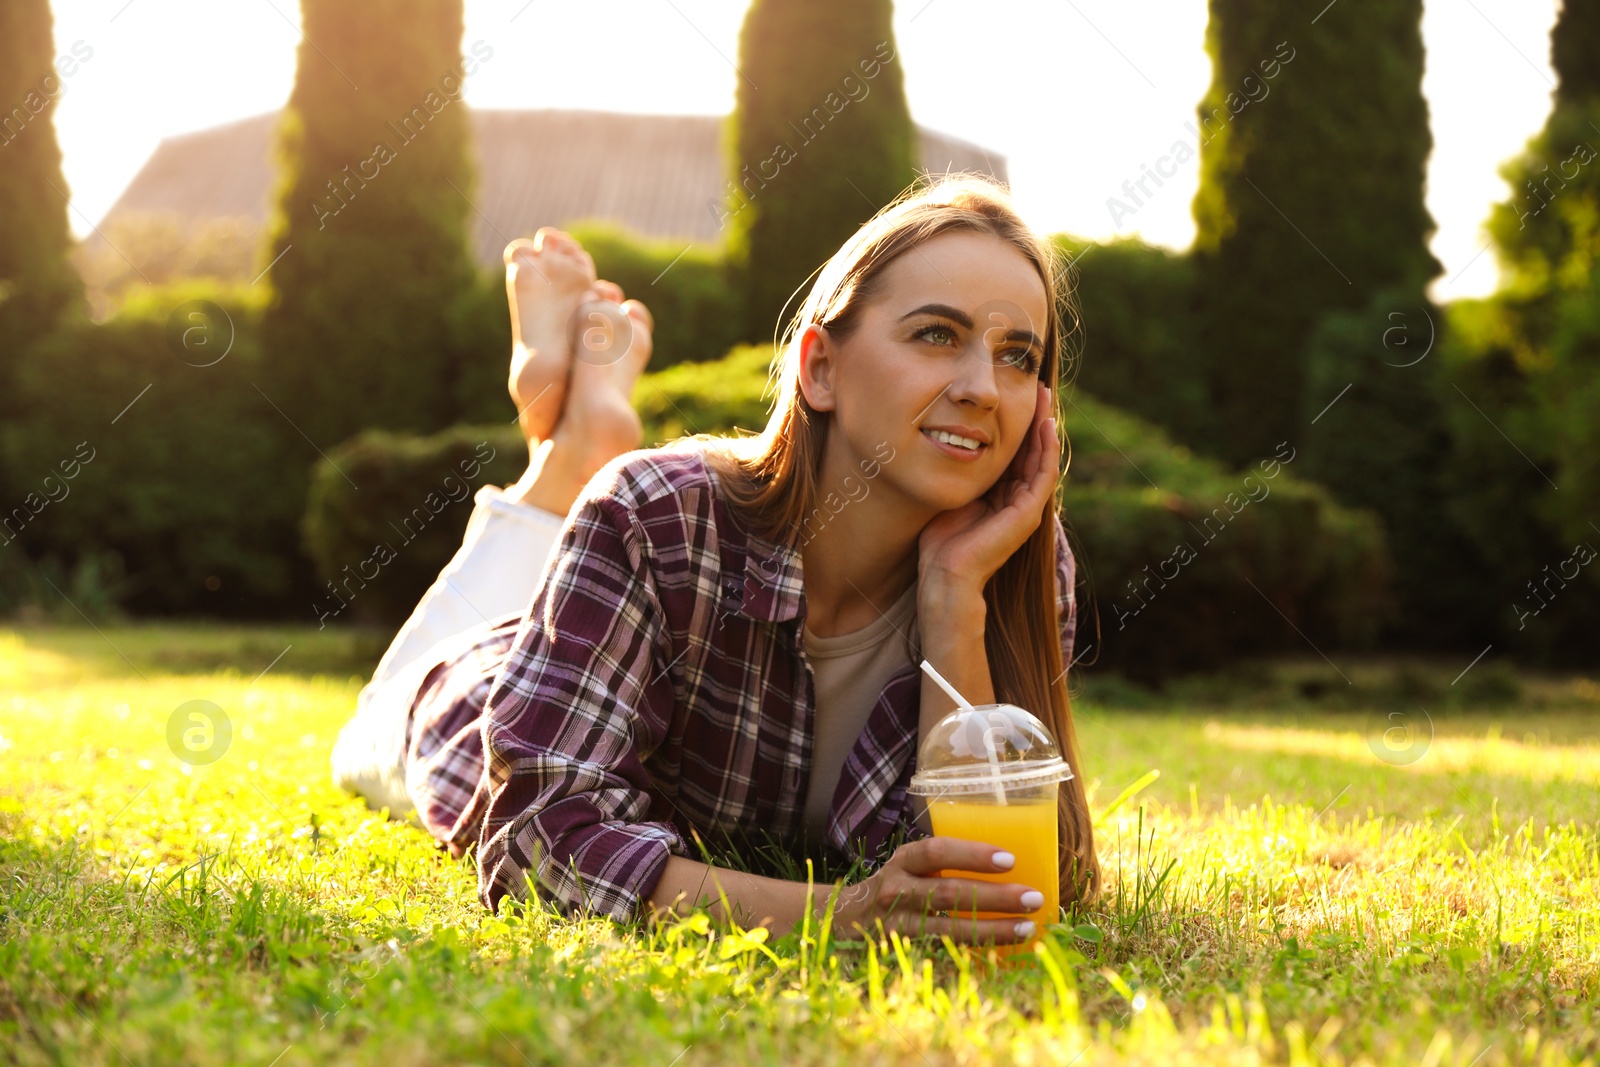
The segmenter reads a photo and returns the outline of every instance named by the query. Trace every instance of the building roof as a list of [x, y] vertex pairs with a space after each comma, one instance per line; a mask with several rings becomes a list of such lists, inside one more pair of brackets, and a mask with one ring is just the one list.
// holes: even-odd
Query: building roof
[[[545, 225], [565, 226], [581, 219], [605, 218], [648, 236], [713, 241], [719, 237], [718, 219], [708, 204], [723, 201], [727, 175], [721, 152], [722, 117], [702, 115], [648, 115], [576, 110], [488, 109], [470, 111], [479, 182], [470, 216], [473, 247], [480, 264], [499, 266], [506, 242]], [[164, 140], [101, 221], [101, 226], [123, 215], [169, 212], [191, 223], [221, 217], [246, 218], [264, 224], [270, 212], [276, 171], [270, 154], [279, 110]], [[922, 167], [934, 173], [961, 170], [981, 171], [1007, 182], [1005, 158], [968, 142], [919, 127]]]

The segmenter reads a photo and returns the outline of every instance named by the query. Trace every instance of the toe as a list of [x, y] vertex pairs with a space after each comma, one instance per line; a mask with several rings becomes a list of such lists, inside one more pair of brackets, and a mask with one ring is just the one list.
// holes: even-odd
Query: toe
[[624, 387], [624, 391], [631, 387], [631, 380], [641, 372], [653, 353], [653, 318], [647, 307], [637, 300], [630, 300], [620, 306], [629, 325], [624, 340], [626, 347], [620, 359], [619, 368], [627, 377], [629, 385]]
[[540, 227], [529, 244], [534, 256], [526, 258], [529, 265], [539, 267], [542, 275], [564, 293], [575, 295], [596, 279], [592, 257], [577, 241], [564, 231], [551, 227]]
[[623, 290], [616, 283], [602, 279], [595, 282], [592, 288], [597, 294], [598, 299], [609, 302], [621, 304], [623, 300]]
[[512, 264], [514, 260], [534, 256], [537, 252], [534, 242], [526, 238], [517, 238], [506, 245], [503, 254], [504, 262], [508, 265]]
[[621, 304], [623, 311], [641, 328], [648, 334], [653, 332], [653, 316], [645, 304], [637, 300], [630, 299]]
[[539, 229], [536, 234], [535, 241], [540, 252], [548, 254], [552, 252], [585, 258], [589, 255], [570, 234], [557, 228], [547, 226]]

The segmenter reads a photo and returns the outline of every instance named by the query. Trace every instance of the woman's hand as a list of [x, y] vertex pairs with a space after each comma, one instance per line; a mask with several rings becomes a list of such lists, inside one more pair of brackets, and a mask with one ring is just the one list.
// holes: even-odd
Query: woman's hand
[[919, 582], [930, 580], [980, 593], [990, 578], [1025, 541], [1040, 524], [1046, 504], [1052, 499], [1058, 476], [1060, 448], [1051, 412], [1051, 392], [1042, 380], [1037, 387], [1036, 406], [1029, 432], [1010, 465], [986, 494], [962, 507], [940, 513], [922, 529], [919, 541]]
[[[1040, 895], [1030, 908], [1023, 901], [1024, 895], [1038, 888], [1015, 883], [997, 883], [965, 878], [938, 876], [943, 869], [1004, 873], [1014, 865], [1014, 860], [1001, 867], [993, 859], [1002, 853], [992, 845], [958, 838], [934, 836], [902, 844], [884, 865], [865, 880], [842, 888], [834, 913], [833, 930], [858, 932], [863, 936], [876, 936], [876, 924], [881, 921], [884, 932], [897, 931], [903, 935], [948, 935], [956, 943], [1018, 943], [1033, 935], [1033, 922], [1025, 917], [1044, 903]], [[979, 919], [934, 913], [957, 910], [1011, 913], [1015, 918]], [[841, 940], [857, 939], [839, 933]]]

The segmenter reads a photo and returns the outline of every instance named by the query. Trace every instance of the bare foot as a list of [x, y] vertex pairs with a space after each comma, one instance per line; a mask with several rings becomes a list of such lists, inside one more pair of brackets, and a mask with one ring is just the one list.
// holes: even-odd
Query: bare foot
[[592, 290], [601, 298], [585, 301], [578, 316], [577, 336], [565, 406], [551, 438], [532, 448], [530, 466], [519, 481], [507, 487], [508, 496], [559, 515], [566, 515], [580, 490], [603, 465], [616, 456], [640, 447], [643, 426], [630, 401], [633, 386], [652, 353], [653, 317], [640, 301], [615, 302], [622, 294], [614, 284], [600, 280]]
[[643, 425], [631, 402], [631, 391], [653, 352], [653, 317], [641, 301], [597, 300], [580, 305], [566, 409], [555, 432], [558, 449], [569, 442], [580, 451], [585, 480], [613, 457], [640, 447]]
[[542, 227], [531, 241], [522, 237], [509, 243], [504, 252], [513, 344], [507, 387], [518, 411], [519, 422], [531, 448], [550, 436], [560, 416], [566, 393], [571, 357], [570, 329], [575, 309], [597, 279], [592, 258], [568, 233], [551, 227]]

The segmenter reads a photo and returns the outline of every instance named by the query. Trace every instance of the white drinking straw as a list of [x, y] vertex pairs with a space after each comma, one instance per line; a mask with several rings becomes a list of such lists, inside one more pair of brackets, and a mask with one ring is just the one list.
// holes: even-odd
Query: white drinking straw
[[[994, 793], [997, 803], [1002, 806], [1007, 805], [998, 759], [990, 730], [986, 728], [983, 732], [984, 742], [994, 779]], [[921, 663], [922, 668], [960, 707], [971, 713], [976, 712], [973, 706], [924, 658]]]

